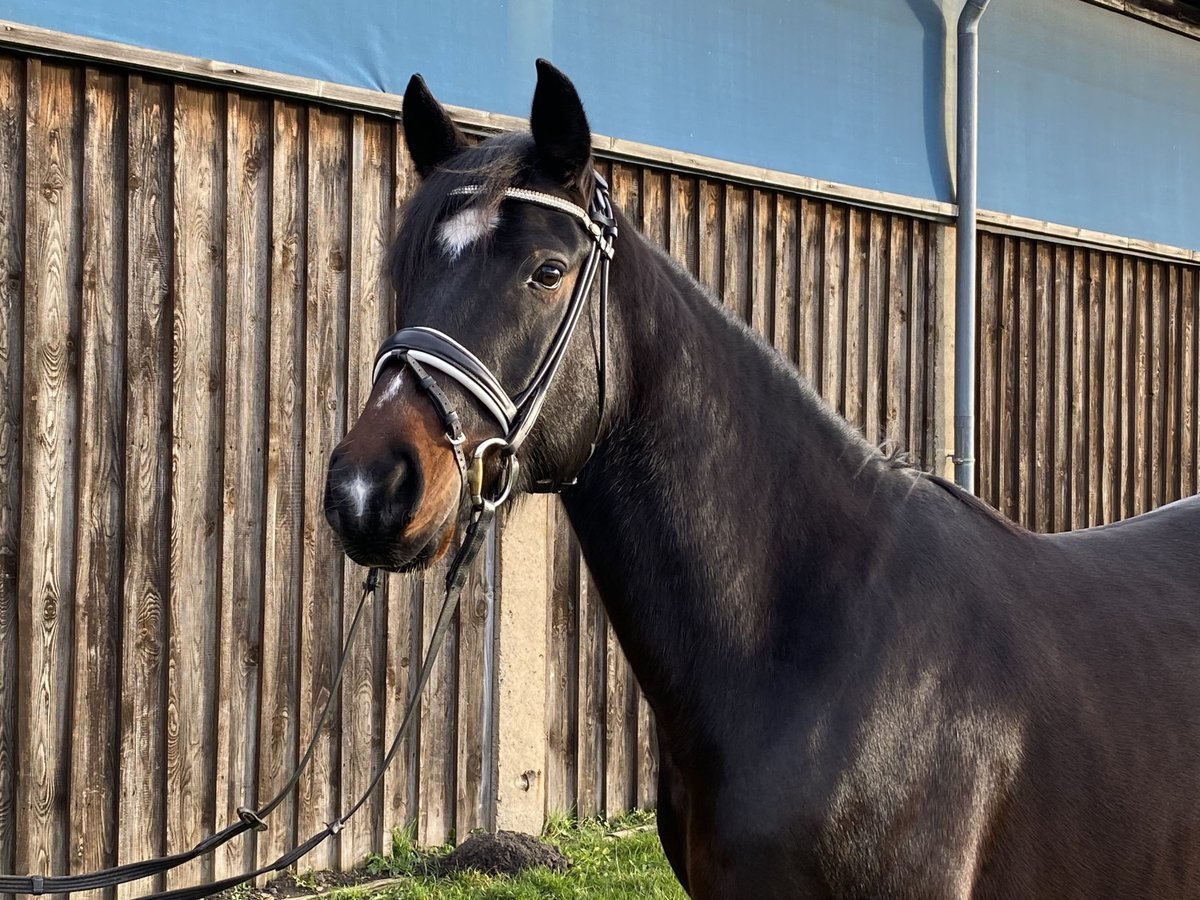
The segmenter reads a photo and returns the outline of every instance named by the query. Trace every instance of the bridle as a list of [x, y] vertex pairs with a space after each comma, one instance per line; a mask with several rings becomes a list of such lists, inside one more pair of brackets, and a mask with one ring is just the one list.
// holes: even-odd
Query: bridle
[[[520, 188], [506, 188], [503, 197], [568, 214], [581, 224], [592, 243], [558, 327], [527, 386], [511, 397], [491, 370], [475, 354], [444, 332], [425, 326], [404, 327], [385, 340], [376, 357], [373, 378], [377, 382], [387, 365], [397, 360], [412, 370], [441, 420], [474, 513], [501, 505], [507, 498], [520, 470], [516, 455], [538, 419], [547, 394], [564, 357], [590, 295], [596, 276], [600, 272], [599, 313], [601, 335], [597, 368], [598, 391], [597, 438], [603, 422], [606, 378], [608, 268], [614, 253], [617, 230], [607, 182], [594, 172], [595, 188], [587, 210], [556, 195]], [[448, 376], [469, 393], [500, 427], [502, 437], [483, 440], [474, 450], [470, 470], [462, 447], [464, 439], [460, 418], [428, 368]], [[502, 466], [496, 489], [486, 498], [483, 494], [483, 463], [488, 452], [498, 453]], [[485, 190], [482, 185], [469, 185], [453, 189], [450, 196], [473, 196]], [[551, 481], [532, 484], [533, 491], [555, 491], [566, 485]]]
[[[374, 363], [373, 382], [377, 382], [386, 365], [398, 359], [413, 372], [440, 418], [472, 505], [465, 537], [449, 567], [445, 585], [445, 598], [413, 686], [410, 703], [387, 751], [361, 796], [343, 813], [296, 847], [258, 869], [211, 883], [149, 894], [142, 900], [193, 900], [237, 886], [252, 878], [288, 868], [331, 835], [336, 834], [373, 793], [409, 731], [440, 646], [451, 623], [468, 572], [498, 508], [508, 499], [519, 470], [516, 454], [536, 422], [590, 294], [598, 270], [600, 274], [600, 343], [597, 370], [599, 398], [593, 452], [604, 420], [608, 273], [617, 231], [607, 183], [595, 172], [595, 192], [587, 210], [553, 195], [516, 187], [504, 190], [505, 198], [531, 203], [572, 215], [593, 240], [563, 317], [528, 386], [511, 398], [488, 367], [454, 339], [435, 329], [420, 326], [401, 329], [384, 341]], [[211, 852], [247, 830], [266, 830], [264, 819], [291, 791], [308, 761], [341, 683], [349, 650], [358, 631], [367, 599], [376, 593], [379, 570], [371, 568], [334, 674], [328, 699], [298, 766], [280, 792], [258, 809], [239, 807], [236, 821], [180, 853], [72, 876], [0, 875], [0, 892], [35, 895], [105, 888], [161, 874]], [[458, 414], [428, 368], [451, 377], [473, 396], [500, 426], [503, 436], [484, 439], [473, 451], [469, 469], [463, 448], [465, 438]], [[492, 490], [484, 497], [484, 462], [489, 451], [500, 454], [501, 472]], [[484, 190], [479, 184], [451, 190], [451, 195], [474, 195]], [[533, 487], [554, 490], [567, 485], [550, 482]]]

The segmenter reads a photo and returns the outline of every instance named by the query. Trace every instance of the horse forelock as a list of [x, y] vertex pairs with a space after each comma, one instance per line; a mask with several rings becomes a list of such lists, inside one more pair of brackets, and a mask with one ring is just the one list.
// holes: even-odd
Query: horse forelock
[[[399, 295], [406, 286], [416, 282], [428, 266], [454, 258], [465, 246], [490, 237], [506, 189], [526, 183], [533, 169], [534, 148], [530, 135], [517, 133], [495, 136], [454, 156], [446, 165], [429, 174], [403, 207], [399, 229], [389, 254], [387, 271]], [[468, 185], [480, 186], [479, 192], [466, 196], [453, 194], [454, 189]], [[455, 226], [456, 219], [463, 227]]]

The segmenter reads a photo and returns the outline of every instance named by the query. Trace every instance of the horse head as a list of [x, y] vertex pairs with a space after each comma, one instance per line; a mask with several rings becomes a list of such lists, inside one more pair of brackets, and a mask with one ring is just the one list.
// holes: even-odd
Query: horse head
[[615, 229], [605, 187], [592, 170], [590, 129], [572, 82], [547, 62], [540, 60], [528, 134], [500, 135], [472, 146], [417, 75], [408, 84], [403, 105], [404, 140], [422, 182], [407, 203], [387, 266], [396, 292], [396, 333], [386, 341], [377, 359], [373, 388], [361, 415], [331, 455], [325, 494], [325, 516], [349, 556], [360, 564], [394, 570], [421, 569], [445, 553], [470, 508], [467, 501], [569, 482], [586, 461], [603, 417], [603, 372], [591, 299], [596, 272], [608, 265]]

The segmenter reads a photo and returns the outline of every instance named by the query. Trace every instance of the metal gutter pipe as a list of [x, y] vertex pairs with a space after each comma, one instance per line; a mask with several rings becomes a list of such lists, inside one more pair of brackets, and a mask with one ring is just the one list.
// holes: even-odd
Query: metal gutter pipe
[[977, 166], [979, 23], [990, 0], [966, 0], [958, 21], [957, 132], [957, 192], [955, 326], [954, 451], [955, 482], [970, 493], [975, 493], [975, 458], [976, 305], [975, 290], [977, 262]]

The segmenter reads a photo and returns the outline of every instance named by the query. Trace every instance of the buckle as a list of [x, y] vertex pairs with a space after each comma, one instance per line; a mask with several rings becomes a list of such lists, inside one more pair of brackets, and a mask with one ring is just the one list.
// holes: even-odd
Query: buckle
[[240, 806], [235, 811], [238, 817], [252, 829], [259, 832], [266, 831], [268, 826], [256, 811], [244, 806]]

